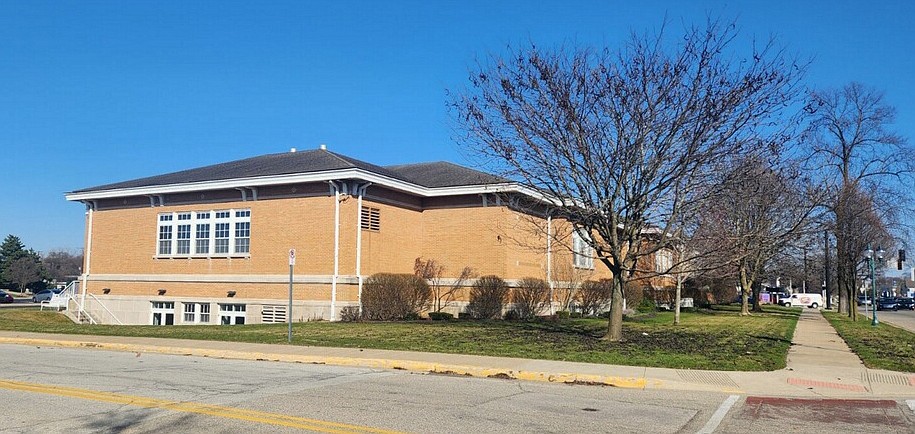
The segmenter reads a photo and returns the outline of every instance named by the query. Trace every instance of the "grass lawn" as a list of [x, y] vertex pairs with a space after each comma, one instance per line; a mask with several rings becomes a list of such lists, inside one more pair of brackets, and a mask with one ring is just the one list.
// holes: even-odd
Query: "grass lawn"
[[[667, 312], [641, 315], [624, 321], [624, 342], [610, 343], [600, 339], [608, 323], [602, 319], [572, 319], [556, 322], [462, 321], [369, 322], [347, 323], [314, 322], [293, 324], [293, 344], [300, 345], [401, 350], [498, 356], [654, 367], [754, 371], [783, 369], [800, 309], [767, 307], [766, 312], [749, 317], [740, 317], [738, 307], [722, 306], [711, 310], [682, 313], [680, 326], [673, 326], [673, 313]], [[0, 330], [54, 333], [154, 337], [286, 344], [287, 324], [273, 324], [233, 326], [135, 326], [77, 325], [59, 313], [4, 308], [0, 313]]]
[[915, 334], [882, 322], [876, 327], [872, 327], [870, 318], [860, 315], [858, 321], [854, 322], [844, 315], [833, 312], [824, 312], [827, 319], [855, 353], [859, 356], [867, 367], [871, 368], [907, 372], [915, 372]]

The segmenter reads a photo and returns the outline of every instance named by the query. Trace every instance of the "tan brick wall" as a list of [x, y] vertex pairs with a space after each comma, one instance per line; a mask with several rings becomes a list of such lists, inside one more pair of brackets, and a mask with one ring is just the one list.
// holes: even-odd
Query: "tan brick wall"
[[[304, 197], [279, 197], [257, 200], [144, 207], [104, 208], [93, 213], [90, 281], [88, 287], [91, 293], [101, 296], [103, 287], [111, 290], [109, 296], [143, 301], [175, 297], [222, 301], [267, 300], [286, 300], [289, 284], [276, 282], [288, 273], [288, 248], [297, 249], [296, 275], [328, 280], [334, 273], [334, 196], [325, 195]], [[339, 275], [351, 280], [337, 284], [337, 311], [344, 305], [358, 301], [358, 286], [352, 283], [356, 271], [356, 236], [362, 235], [362, 275], [366, 277], [378, 272], [412, 273], [416, 257], [433, 258], [446, 266], [446, 277], [455, 277], [464, 266], [471, 266], [481, 275], [493, 274], [509, 281], [526, 277], [547, 278], [545, 221], [497, 205], [482, 206], [484, 201], [471, 196], [430, 200], [434, 207], [422, 211], [409, 206], [398, 205], [404, 198], [379, 189], [362, 205], [380, 209], [381, 226], [379, 231], [358, 230], [359, 207], [356, 196], [342, 195], [340, 200]], [[210, 211], [228, 209], [251, 209], [251, 245], [249, 258], [156, 258], [159, 213]], [[326, 302], [331, 298], [331, 285], [327, 283], [296, 283], [294, 298], [299, 301]], [[561, 268], [571, 268], [570, 243], [553, 242], [553, 280], [562, 280]], [[595, 270], [587, 273], [587, 278], [611, 277], [602, 263], [595, 261]], [[106, 275], [142, 275], [146, 281], [101, 280]], [[193, 282], [195, 276], [212, 280], [213, 276], [226, 276], [237, 281], [215, 283]], [[558, 219], [553, 221], [553, 233], [568, 233], [568, 224]], [[251, 283], [231, 276], [261, 276], [272, 283]], [[318, 192], [317, 187], [298, 186], [287, 193], [301, 191]], [[157, 296], [159, 288], [167, 290], [164, 297]], [[229, 290], [237, 292], [233, 299], [226, 296]], [[465, 289], [457, 301], [467, 300]]]
[[[380, 231], [362, 230], [362, 273], [367, 276], [378, 272], [399, 273], [412, 273], [415, 258], [421, 255], [422, 247], [426, 242], [423, 236], [423, 228], [427, 226], [424, 213], [417, 211], [387, 204], [365, 200], [363, 206], [378, 208], [380, 212]], [[345, 225], [347, 232], [352, 232], [351, 228], [356, 228], [356, 219], [354, 218]], [[355, 258], [355, 244], [348, 245], [348, 257]], [[355, 218], [355, 207], [353, 213]]]
[[422, 235], [422, 256], [427, 259], [434, 259], [446, 266], [446, 276], [454, 277], [465, 266], [473, 267], [481, 275], [493, 274], [506, 277], [506, 251], [509, 241], [498, 231], [501, 221], [510, 213], [503, 207], [477, 207], [475, 208], [448, 208], [428, 210], [424, 211], [424, 223]]
[[[288, 249], [297, 248], [296, 272], [303, 274], [333, 274], [333, 197], [311, 197], [198, 205], [187, 205], [105, 210], [93, 212], [91, 274], [282, 274], [288, 272]], [[232, 208], [251, 208], [251, 258], [175, 259], [156, 259], [157, 216], [164, 212], [205, 211]]]
[[[225, 283], [181, 282], [130, 282], [95, 280], [91, 282], [89, 292], [98, 296], [103, 295], [103, 289], [110, 289], [109, 296], [132, 296], [149, 297], [153, 299], [162, 299], [170, 297], [188, 297], [217, 298], [227, 302], [239, 299], [277, 299], [288, 300], [288, 283]], [[293, 300], [316, 300], [321, 301], [330, 300], [331, 284], [309, 284], [295, 283], [293, 287]], [[337, 301], [357, 301], [358, 289], [357, 285], [337, 283]], [[228, 291], [236, 291], [235, 296], [231, 298], [227, 296]], [[162, 296], [157, 295], [160, 289], [165, 289], [166, 293]]]

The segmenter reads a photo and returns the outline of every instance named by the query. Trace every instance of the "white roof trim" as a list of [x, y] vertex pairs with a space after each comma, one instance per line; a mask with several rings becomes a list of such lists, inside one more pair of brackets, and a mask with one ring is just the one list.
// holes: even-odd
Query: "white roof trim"
[[546, 197], [535, 191], [512, 182], [485, 185], [455, 186], [431, 188], [357, 168], [350, 168], [340, 170], [231, 179], [114, 189], [67, 193], [66, 200], [75, 201], [96, 200], [122, 197], [197, 192], [202, 191], [301, 183], [335, 181], [350, 179], [361, 180], [424, 197], [435, 197], [474, 194], [508, 192], [518, 192], [542, 200]]

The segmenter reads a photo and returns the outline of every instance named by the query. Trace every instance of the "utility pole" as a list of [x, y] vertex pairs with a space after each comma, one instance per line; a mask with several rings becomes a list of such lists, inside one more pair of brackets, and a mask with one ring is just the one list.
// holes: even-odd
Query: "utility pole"
[[828, 230], [824, 230], [824, 287], [826, 299], [826, 308], [831, 310], [831, 293], [829, 287], [829, 282], [830, 278], [829, 273], [829, 237]]
[[807, 254], [808, 246], [805, 241], [805, 244], [802, 249], [803, 249], [803, 278], [802, 283], [803, 293], [807, 293], [807, 285], [806, 287], [807, 279]]

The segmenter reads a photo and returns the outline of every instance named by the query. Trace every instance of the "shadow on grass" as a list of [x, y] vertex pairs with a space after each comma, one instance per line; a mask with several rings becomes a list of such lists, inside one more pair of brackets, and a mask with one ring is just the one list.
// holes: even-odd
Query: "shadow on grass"
[[571, 322], [520, 322], [514, 324], [524, 330], [577, 336], [598, 339], [605, 335], [603, 327], [596, 327], [591, 325]]
[[772, 341], [777, 342], [785, 343], [790, 345], [792, 340], [779, 337], [760, 335], [748, 335], [748, 337], [753, 338]]

